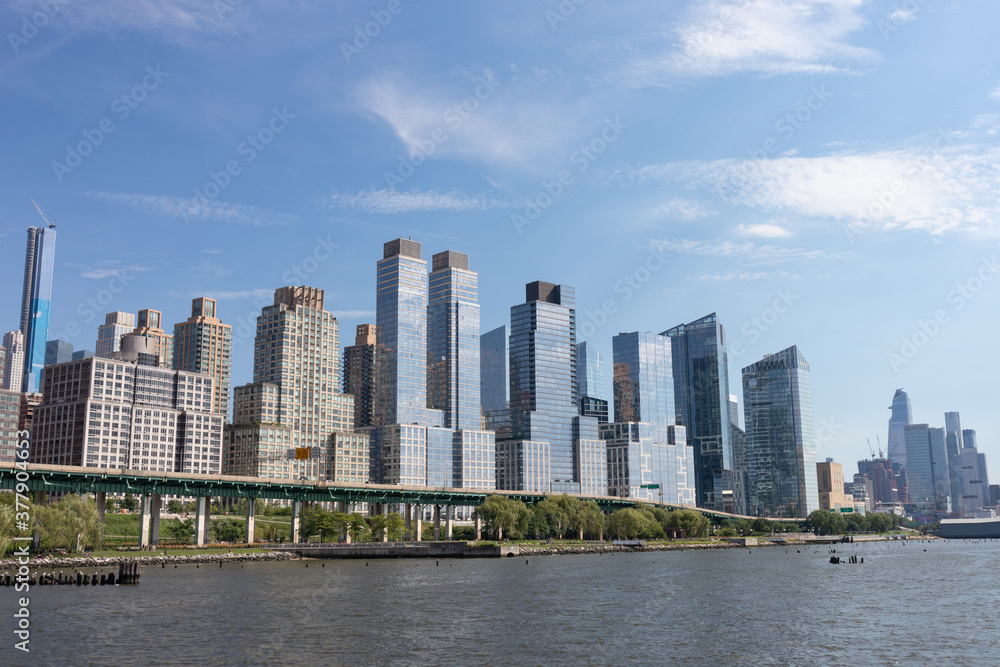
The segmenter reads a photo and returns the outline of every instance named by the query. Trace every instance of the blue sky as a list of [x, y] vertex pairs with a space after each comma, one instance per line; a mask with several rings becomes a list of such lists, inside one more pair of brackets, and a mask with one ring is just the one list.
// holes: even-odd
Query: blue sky
[[1000, 415], [994, 406], [1000, 266], [995, 265], [1000, 164], [1000, 53], [994, 46], [1000, 8], [991, 2], [846, 0], [655, 2], [313, 2], [11, 1], [0, 10], [0, 106], [5, 120], [0, 175], [3, 330], [17, 327], [25, 227], [42, 223], [29, 198], [35, 198], [60, 231], [50, 332], [91, 350], [105, 311], [157, 308], [171, 324], [187, 318], [192, 297], [215, 296], [223, 319], [234, 325], [233, 383], [249, 382], [253, 355], [247, 326], [277, 286], [306, 283], [326, 290], [327, 308], [340, 317], [342, 343], [351, 344], [355, 324], [374, 320], [375, 265], [384, 241], [406, 235], [423, 242], [425, 256], [447, 249], [467, 252], [480, 277], [483, 331], [505, 323], [526, 282], [539, 279], [576, 286], [580, 330], [610, 357], [611, 337], [620, 331], [660, 331], [716, 311], [729, 334], [731, 389], [740, 395], [740, 368], [795, 343], [810, 362], [820, 455], [844, 462], [848, 476], [877, 435], [884, 445], [889, 403], [898, 386], [910, 393], [916, 421], [942, 426], [944, 411], [958, 410], [987, 453], [994, 480], [1000, 480]]

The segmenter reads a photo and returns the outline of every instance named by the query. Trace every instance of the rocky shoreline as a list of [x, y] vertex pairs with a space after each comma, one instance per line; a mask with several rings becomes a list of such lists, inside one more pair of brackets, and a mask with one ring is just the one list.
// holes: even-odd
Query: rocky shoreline
[[[53, 569], [94, 568], [117, 566], [124, 563], [137, 563], [144, 566], [150, 566], [172, 564], [199, 564], [229, 562], [254, 562], [294, 560], [299, 558], [297, 554], [284, 552], [259, 552], [257, 553], [230, 553], [210, 554], [104, 557], [31, 558], [29, 565], [32, 569], [40, 568]], [[11, 569], [16, 570], [20, 565], [16, 559], [0, 560], [0, 571]]]
[[788, 546], [796, 543], [790, 542], [782, 544], [771, 542], [762, 541], [750, 547], [731, 542], [688, 543], [649, 544], [638, 546], [612, 545], [596, 545], [545, 547], [519, 547], [519, 555], [562, 555], [595, 554], [630, 553], [659, 551], [683, 551], [717, 549], [744, 549], [758, 547]]

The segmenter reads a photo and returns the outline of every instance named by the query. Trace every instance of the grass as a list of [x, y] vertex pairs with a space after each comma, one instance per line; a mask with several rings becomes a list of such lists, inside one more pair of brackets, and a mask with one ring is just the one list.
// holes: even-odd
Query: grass
[[[236, 554], [251, 553], [264, 553], [270, 550], [253, 548], [208, 548], [204, 549], [168, 548], [166, 554], [171, 556], [184, 555], [203, 555], [232, 553]], [[157, 549], [157, 551], [128, 551], [106, 550], [96, 550], [89, 553], [88, 557], [139, 557], [164, 555], [164, 549]], [[80, 558], [83, 554], [53, 554], [53, 558]]]

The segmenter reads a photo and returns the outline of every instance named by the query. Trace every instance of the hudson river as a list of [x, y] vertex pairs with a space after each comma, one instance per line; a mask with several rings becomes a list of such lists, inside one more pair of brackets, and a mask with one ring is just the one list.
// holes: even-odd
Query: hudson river
[[604, 665], [685, 663], [712, 665], [830, 665], [998, 664], [1000, 651], [1000, 542], [918, 542], [836, 546], [839, 556], [859, 555], [864, 564], [832, 566], [826, 546], [577, 556], [524, 557], [495, 560], [325, 561], [237, 564], [145, 570], [138, 587], [44, 587], [31, 590], [31, 655], [14, 651], [11, 618], [13, 588], [1, 589], [4, 630], [0, 665], [343, 665], [408, 664], [435, 665], [516, 664]]

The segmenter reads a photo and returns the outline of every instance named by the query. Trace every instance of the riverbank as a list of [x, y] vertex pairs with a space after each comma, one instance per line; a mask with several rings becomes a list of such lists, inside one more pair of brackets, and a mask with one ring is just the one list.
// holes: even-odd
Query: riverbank
[[[116, 566], [123, 563], [136, 563], [146, 566], [235, 562], [257, 562], [295, 560], [300, 557], [294, 553], [280, 552], [258, 552], [256, 553], [227, 553], [182, 555], [87, 557], [31, 558], [28, 564], [30, 568], [60, 569], [104, 567]], [[20, 564], [16, 559], [0, 560], [0, 571], [11, 569], [16, 570]]]
[[733, 542], [719, 542], [670, 543], [635, 545], [620, 545], [602, 544], [571, 546], [541, 547], [519, 547], [517, 555], [524, 556], [599, 554], [648, 552], [653, 551], [691, 551], [715, 549], [742, 549], [758, 547], [791, 546], [791, 542], [782, 544], [761, 541], [754, 545], [746, 546]]

